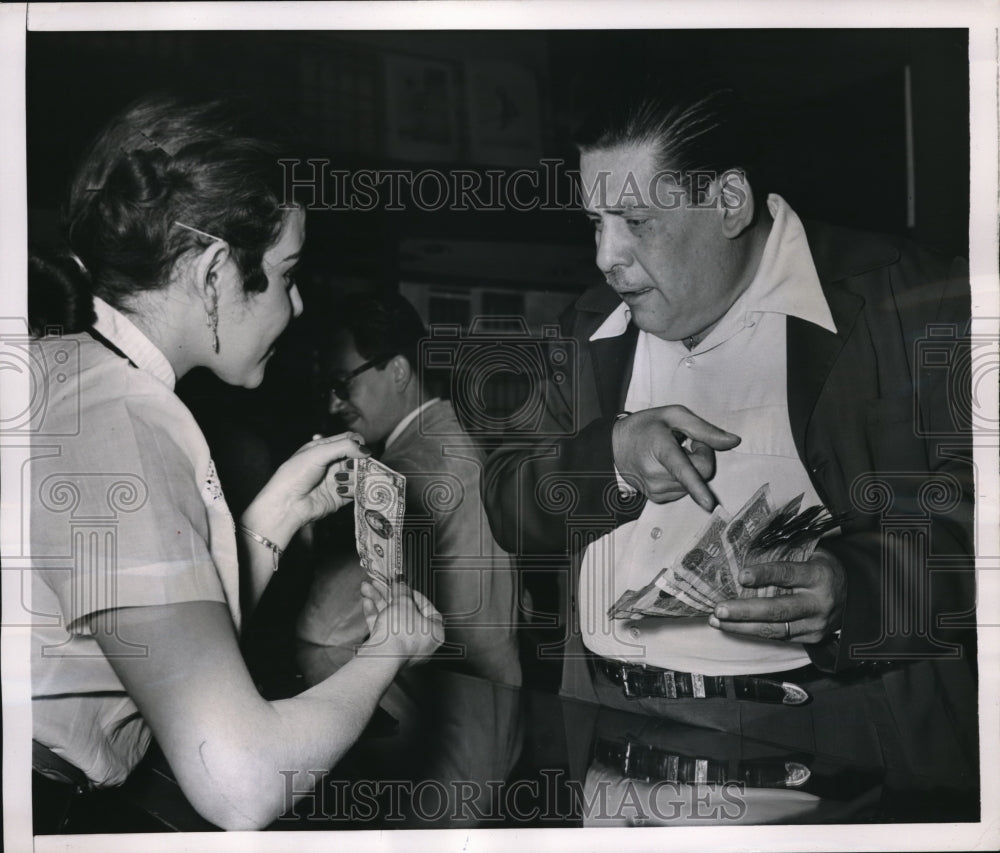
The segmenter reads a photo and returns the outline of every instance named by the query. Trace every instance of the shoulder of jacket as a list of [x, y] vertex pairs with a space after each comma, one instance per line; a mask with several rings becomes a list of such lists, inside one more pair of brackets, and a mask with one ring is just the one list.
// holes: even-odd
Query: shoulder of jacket
[[905, 237], [877, 233], [808, 221], [804, 223], [810, 249], [820, 280], [825, 284], [861, 276], [874, 271], [896, 267], [905, 270], [905, 278], [929, 278], [950, 275], [964, 266], [962, 259], [950, 257], [918, 245]]

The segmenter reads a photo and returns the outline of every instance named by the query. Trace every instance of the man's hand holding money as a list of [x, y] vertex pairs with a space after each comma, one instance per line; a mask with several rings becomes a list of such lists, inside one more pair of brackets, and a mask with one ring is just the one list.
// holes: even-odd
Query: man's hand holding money
[[846, 596], [846, 579], [843, 566], [833, 555], [818, 547], [811, 557], [802, 562], [771, 562], [747, 566], [740, 573], [739, 581], [743, 586], [752, 587], [776, 586], [788, 592], [774, 597], [734, 599], [720, 603], [709, 618], [709, 624], [725, 632], [803, 643], [819, 643], [840, 628]]
[[[616, 468], [627, 482], [655, 503], [664, 503], [680, 499], [688, 494], [706, 511], [711, 512], [717, 501], [706, 484], [715, 474], [715, 451], [734, 449], [740, 442], [740, 438], [715, 426], [699, 417], [683, 406], [672, 405], [643, 410], [621, 418], [615, 423], [612, 434], [612, 446]], [[689, 447], [682, 446], [690, 438]]]

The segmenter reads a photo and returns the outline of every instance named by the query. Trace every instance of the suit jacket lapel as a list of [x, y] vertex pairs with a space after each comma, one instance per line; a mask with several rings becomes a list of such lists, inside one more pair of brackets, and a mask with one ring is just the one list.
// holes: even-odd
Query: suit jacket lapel
[[621, 411], [623, 407], [632, 371], [632, 364], [639, 330], [630, 323], [627, 329], [622, 335], [590, 342], [589, 346], [595, 374], [598, 397], [603, 417], [609, 417]]
[[810, 419], [821, 391], [836, 360], [849, 336], [864, 302], [863, 298], [837, 286], [824, 287], [824, 292], [837, 330], [835, 334], [797, 317], [788, 317], [787, 322], [787, 388], [789, 415], [794, 439], [800, 458], [806, 460], [805, 438]]

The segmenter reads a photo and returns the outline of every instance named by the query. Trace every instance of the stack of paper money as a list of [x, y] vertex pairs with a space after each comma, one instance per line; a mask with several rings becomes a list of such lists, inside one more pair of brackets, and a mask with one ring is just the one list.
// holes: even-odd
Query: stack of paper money
[[844, 521], [842, 516], [831, 516], [824, 506], [816, 506], [800, 511], [802, 494], [775, 511], [770, 502], [769, 484], [764, 484], [733, 517], [719, 506], [691, 546], [675, 564], [664, 568], [642, 589], [626, 591], [609, 610], [610, 618], [625, 619], [649, 616], [671, 617], [704, 616], [712, 612], [718, 603], [736, 598], [767, 597], [791, 592], [779, 587], [744, 587], [739, 581], [740, 572], [745, 566], [774, 561], [802, 562], [810, 557], [821, 537]]
[[405, 477], [371, 457], [356, 460], [355, 513], [356, 547], [362, 566], [369, 576], [380, 580], [388, 585], [403, 577], [402, 528], [405, 506]]

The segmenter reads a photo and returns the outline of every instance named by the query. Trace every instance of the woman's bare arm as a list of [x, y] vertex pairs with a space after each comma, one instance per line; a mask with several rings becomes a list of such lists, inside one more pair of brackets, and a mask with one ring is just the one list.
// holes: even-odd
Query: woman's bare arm
[[[415, 601], [405, 588], [377, 613], [369, 606], [373, 635], [355, 658], [328, 679], [294, 698], [269, 703], [260, 696], [245, 667], [226, 606], [216, 602], [195, 602], [116, 610], [117, 633], [98, 635], [100, 645], [158, 741], [184, 793], [203, 817], [226, 830], [263, 828], [292, 806], [293, 794], [312, 790], [319, 774], [333, 766], [360, 735], [381, 696], [400, 668], [410, 660], [429, 656], [441, 641], [440, 617], [422, 596]], [[138, 658], [123, 642], [145, 646], [146, 654]]]

